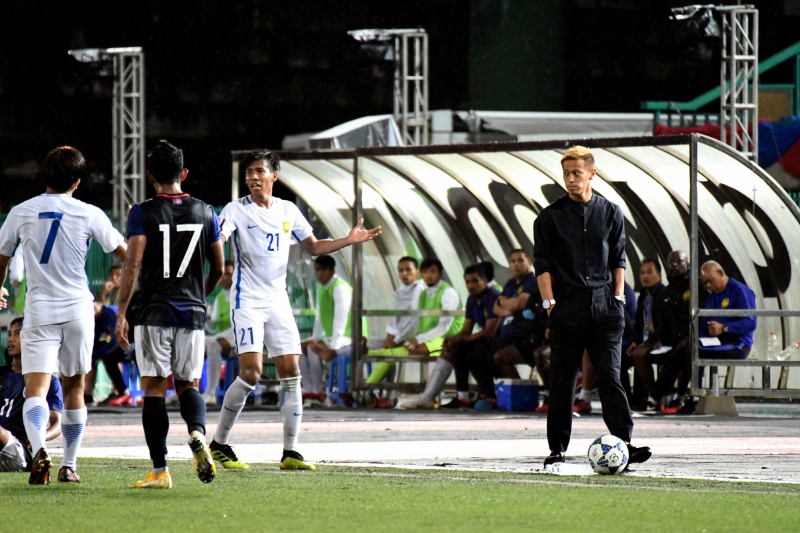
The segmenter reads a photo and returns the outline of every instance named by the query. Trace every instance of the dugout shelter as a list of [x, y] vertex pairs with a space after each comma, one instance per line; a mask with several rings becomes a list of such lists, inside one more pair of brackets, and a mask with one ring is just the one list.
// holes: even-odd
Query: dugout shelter
[[[691, 257], [693, 272], [708, 258], [720, 262], [729, 275], [747, 284], [755, 292], [759, 318], [751, 360], [761, 361], [765, 358], [767, 337], [774, 330], [782, 347], [800, 341], [800, 275], [800, 208], [765, 171], [721, 142], [696, 134], [691, 135], [408, 147], [379, 147], [348, 150], [280, 152], [282, 160], [279, 181], [293, 193], [320, 235], [344, 236], [361, 215], [367, 227], [383, 226], [381, 238], [337, 253], [337, 272], [354, 285], [353, 313], [369, 317], [369, 331], [382, 333], [387, 319], [380, 314], [390, 306], [397, 281], [395, 271], [397, 260], [404, 255], [438, 257], [444, 265], [445, 277], [466, 301], [463, 267], [481, 261], [491, 261], [501, 285], [510, 276], [507, 259], [512, 248], [532, 249], [532, 226], [538, 212], [564, 193], [559, 159], [566, 148], [578, 143], [594, 150], [597, 173], [592, 189], [622, 207], [626, 222], [628, 267], [625, 280], [638, 290], [638, 273], [642, 258], [657, 257], [664, 266], [668, 252], [675, 249], [696, 253]], [[772, 395], [783, 378], [784, 395], [795, 395], [800, 387], [800, 369], [792, 376], [763, 373], [774, 364], [762, 364], [742, 369], [726, 387], [753, 391], [754, 395]], [[290, 293], [310, 299], [312, 292], [310, 260], [293, 251], [290, 269]], [[247, 150], [232, 152], [232, 197], [247, 194], [239, 162]], [[355, 387], [363, 385], [360, 364], [354, 364]], [[353, 320], [354, 337], [359, 336], [360, 322]]]

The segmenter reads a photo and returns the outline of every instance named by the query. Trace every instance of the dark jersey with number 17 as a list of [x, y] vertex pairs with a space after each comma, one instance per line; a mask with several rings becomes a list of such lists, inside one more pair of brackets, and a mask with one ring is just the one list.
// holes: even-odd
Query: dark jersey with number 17
[[220, 239], [219, 221], [212, 207], [188, 194], [159, 194], [154, 198], [133, 206], [128, 217], [128, 238], [143, 235], [147, 240], [142, 262], [140, 282], [141, 286], [137, 324], [192, 329], [204, 329], [206, 311], [204, 288], [205, 264], [209, 246]]

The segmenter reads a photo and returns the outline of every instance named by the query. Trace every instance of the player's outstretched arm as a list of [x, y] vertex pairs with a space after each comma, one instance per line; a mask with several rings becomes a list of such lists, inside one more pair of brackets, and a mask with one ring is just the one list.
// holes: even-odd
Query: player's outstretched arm
[[124, 263], [126, 256], [128, 247], [127, 242], [123, 242], [115, 249], [111, 253], [118, 262]]
[[130, 238], [124, 262], [122, 266], [119, 303], [117, 313], [117, 320], [115, 328], [115, 336], [120, 347], [125, 350], [131, 346], [128, 340], [128, 330], [129, 326], [126, 317], [126, 313], [135, 288], [136, 281], [138, 280], [147, 239], [144, 235], [137, 235]]
[[357, 244], [372, 240], [381, 234], [381, 227], [379, 226], [369, 230], [363, 229], [362, 226], [364, 221], [362, 217], [355, 226], [350, 231], [347, 237], [330, 240], [318, 240], [312, 235], [301, 242], [301, 245], [306, 252], [314, 256], [332, 253], [345, 247], [350, 245]]

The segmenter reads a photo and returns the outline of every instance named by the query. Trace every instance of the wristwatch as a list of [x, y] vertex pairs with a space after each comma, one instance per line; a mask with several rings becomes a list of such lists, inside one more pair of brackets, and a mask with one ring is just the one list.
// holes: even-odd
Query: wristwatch
[[551, 299], [544, 299], [542, 303], [542, 308], [546, 310], [555, 305], [556, 301], [557, 300]]
[[615, 295], [614, 298], [619, 301], [624, 305], [626, 304], [626, 298], [624, 294], [622, 295]]
[[728, 333], [729, 331], [728, 325], [726, 324], [724, 324], [722, 329], [723, 331], [723, 333]]

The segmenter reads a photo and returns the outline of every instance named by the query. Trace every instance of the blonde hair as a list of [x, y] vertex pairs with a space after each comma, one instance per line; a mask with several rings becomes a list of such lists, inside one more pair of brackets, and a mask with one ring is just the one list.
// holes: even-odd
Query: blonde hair
[[590, 149], [580, 145], [576, 145], [569, 148], [564, 154], [561, 160], [561, 164], [563, 165], [564, 161], [571, 160], [583, 160], [587, 168], [594, 168], [594, 159], [593, 154]]

